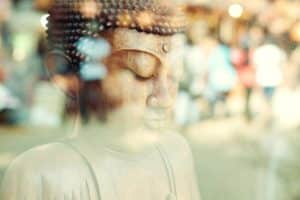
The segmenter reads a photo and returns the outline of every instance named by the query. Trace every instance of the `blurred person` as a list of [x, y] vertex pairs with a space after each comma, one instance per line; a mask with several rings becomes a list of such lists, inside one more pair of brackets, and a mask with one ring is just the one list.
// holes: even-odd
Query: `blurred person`
[[0, 33], [1, 39], [0, 39], [2, 44], [1, 47], [2, 47], [4, 51], [5, 50], [4, 52], [7, 57], [11, 55], [12, 49], [12, 32], [9, 27], [8, 22], [5, 21], [0, 24]]
[[267, 32], [265, 28], [258, 24], [255, 24], [249, 27], [249, 32], [247, 38], [248, 40], [249, 38], [248, 44], [250, 49], [255, 48], [261, 45]]
[[253, 90], [255, 86], [255, 71], [252, 65], [251, 64], [251, 53], [249, 47], [245, 45], [241, 45], [241, 47], [234, 48], [232, 51], [232, 55], [231, 56], [232, 62], [236, 69], [238, 76], [240, 82], [245, 90], [244, 99], [245, 99], [244, 110], [244, 114], [245, 118], [247, 121], [251, 121], [252, 117], [252, 115], [250, 101]]
[[[49, 78], [49, 72], [45, 66], [43, 62], [47, 54], [47, 41], [44, 32], [39, 33], [39, 37], [35, 54], [34, 59], [36, 59], [37, 64], [36, 73], [36, 81], [34, 82], [32, 94], [32, 99], [30, 103], [29, 118], [28, 122], [32, 125], [36, 126], [53, 127], [57, 127], [63, 124], [63, 123], [67, 117], [66, 111], [69, 111], [67, 105], [69, 99], [65, 97], [65, 94], [61, 91], [67, 91], [70, 87], [70, 83], [68, 82], [69, 76], [62, 71], [56, 74]], [[64, 76], [60, 74], [61, 72]]]
[[272, 102], [274, 94], [276, 90], [281, 84], [283, 80], [283, 67], [286, 63], [287, 59], [287, 55], [285, 51], [278, 46], [268, 35], [266, 35], [263, 43], [253, 51], [253, 64], [255, 68], [256, 74], [256, 81], [258, 86], [262, 88], [263, 93], [266, 104], [267, 113], [272, 114]]
[[292, 89], [297, 89], [300, 85], [300, 46], [299, 46], [293, 50], [290, 55], [288, 61], [288, 66], [286, 70], [285, 71], [285, 76], [284, 80], [288, 87], [289, 87]]
[[20, 105], [20, 101], [16, 98], [6, 86], [4, 82], [5, 82], [5, 71], [3, 67], [0, 67], [0, 123], [7, 124], [16, 124], [18, 120], [17, 121], [17, 116], [16, 114], [18, 109]]
[[229, 116], [229, 112], [226, 101], [230, 93], [237, 83], [237, 74], [231, 62], [230, 50], [229, 46], [213, 38], [214, 47], [209, 56], [208, 61], [208, 79], [206, 95], [210, 103], [210, 107], [211, 111], [210, 111], [212, 118], [218, 114], [216, 108], [219, 102], [222, 103], [222, 111], [225, 116]]
[[298, 128], [300, 124], [300, 110], [298, 105], [300, 100], [300, 60], [300, 48], [298, 47], [293, 50], [290, 55], [288, 59], [287, 64], [283, 72], [283, 82], [281, 87], [277, 91], [273, 101], [273, 114], [276, 118], [279, 123], [281, 127], [292, 129]]
[[206, 60], [204, 52], [202, 46], [202, 42], [203, 36], [200, 35], [198, 30], [201, 28], [202, 33], [204, 28], [202, 23], [198, 24], [196, 22], [190, 30], [187, 35], [187, 39], [184, 50], [184, 59], [183, 66], [184, 64], [183, 77], [179, 86], [179, 92], [177, 98], [175, 115], [175, 119], [178, 124], [182, 126], [186, 126], [197, 122], [201, 117], [200, 109], [198, 100], [202, 97], [205, 87], [206, 82], [205, 78], [207, 69], [206, 68]]
[[[97, 125], [95, 130], [82, 130], [76, 136], [54, 143], [35, 148], [23, 154], [13, 161], [6, 173], [0, 194], [1, 200], [38, 199], [81, 199], [88, 200], [113, 199], [133, 200], [137, 199], [160, 200], [171, 199], [198, 200], [199, 197], [192, 157], [188, 144], [182, 137], [166, 127], [170, 117], [177, 89], [178, 69], [177, 39], [176, 34], [184, 30], [184, 18], [175, 4], [167, 1], [110, 1], [69, 1], [56, 1], [50, 11], [49, 26], [48, 32], [49, 36], [51, 51], [47, 59], [54, 61], [49, 67], [56, 67], [56, 60], [65, 61], [66, 67], [78, 75], [83, 63], [90, 61], [77, 46], [79, 39], [83, 37], [94, 40], [105, 39], [111, 47], [111, 51], [101, 59], [97, 56], [99, 66], [105, 64], [107, 73], [99, 82], [103, 103], [106, 107], [105, 120]], [[84, 45], [83, 50], [92, 50]], [[96, 54], [103, 54], [103, 49]]]
[[206, 40], [208, 29], [207, 24], [201, 21], [193, 24], [189, 31], [187, 35], [188, 40], [187, 41], [184, 58], [185, 72], [189, 74], [187, 78], [189, 82], [189, 90], [192, 96], [197, 97], [195, 98], [202, 96], [206, 86], [207, 64], [206, 54], [207, 54], [205, 47], [206, 43], [205, 38]]

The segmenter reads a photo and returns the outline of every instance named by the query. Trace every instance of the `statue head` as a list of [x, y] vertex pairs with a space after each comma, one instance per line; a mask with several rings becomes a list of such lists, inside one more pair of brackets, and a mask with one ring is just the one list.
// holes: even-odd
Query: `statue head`
[[[111, 110], [125, 110], [131, 114], [133, 118], [137, 112], [137, 120], [146, 117], [146, 121], [163, 121], [171, 107], [177, 88], [176, 75], [176, 61], [174, 51], [175, 34], [183, 31], [185, 26], [185, 20], [180, 8], [177, 4], [164, 0], [70, 0], [56, 0], [49, 11], [48, 35], [49, 47], [49, 53], [47, 61], [49, 69], [60, 65], [60, 71], [80, 74], [81, 68], [87, 63], [101, 63], [100, 67], [105, 66], [106, 75], [102, 77], [99, 83], [104, 100]], [[107, 40], [108, 48], [102, 48], [85, 47], [95, 51], [92, 55], [82, 50], [82, 42], [87, 40], [94, 41], [96, 45], [105, 44]], [[144, 115], [145, 111], [149, 114]]]

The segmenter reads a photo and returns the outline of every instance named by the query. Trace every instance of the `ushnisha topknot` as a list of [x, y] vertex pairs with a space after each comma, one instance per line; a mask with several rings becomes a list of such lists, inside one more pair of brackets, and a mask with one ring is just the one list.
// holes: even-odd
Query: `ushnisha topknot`
[[133, 29], [142, 32], [160, 35], [171, 35], [182, 32], [185, 28], [185, 19], [183, 13], [179, 7], [167, 0], [54, 0], [54, 1], [49, 11], [48, 26], [48, 40], [50, 51], [59, 52], [60, 56], [64, 55], [68, 65], [72, 65], [73, 70], [77, 71], [81, 61], [85, 60], [85, 55], [83, 55], [76, 49], [76, 43], [80, 38], [87, 37], [97, 38], [102, 31], [120, 27], [124, 28]]

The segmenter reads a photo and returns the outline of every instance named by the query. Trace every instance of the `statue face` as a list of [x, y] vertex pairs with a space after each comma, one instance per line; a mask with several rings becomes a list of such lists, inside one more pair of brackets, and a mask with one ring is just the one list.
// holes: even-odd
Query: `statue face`
[[167, 121], [171, 113], [177, 89], [178, 70], [178, 66], [173, 58], [174, 54], [173, 44], [174, 36], [159, 36], [145, 33], [141, 33], [134, 30], [124, 29], [116, 29], [106, 37], [111, 44], [112, 48], [111, 55], [106, 58], [104, 62], [108, 69], [108, 74], [102, 81], [102, 90], [107, 101], [118, 105], [116, 109], [112, 111], [113, 115], [123, 116], [122, 121], [128, 119], [139, 124], [143, 123], [152, 127], [160, 126]]

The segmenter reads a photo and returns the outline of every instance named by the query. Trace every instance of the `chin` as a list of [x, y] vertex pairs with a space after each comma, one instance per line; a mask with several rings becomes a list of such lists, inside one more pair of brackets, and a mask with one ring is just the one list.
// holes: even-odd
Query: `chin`
[[168, 115], [166, 114], [162, 115], [148, 115], [143, 118], [144, 125], [148, 128], [150, 129], [157, 130], [163, 129], [167, 128], [170, 123], [170, 119]]

